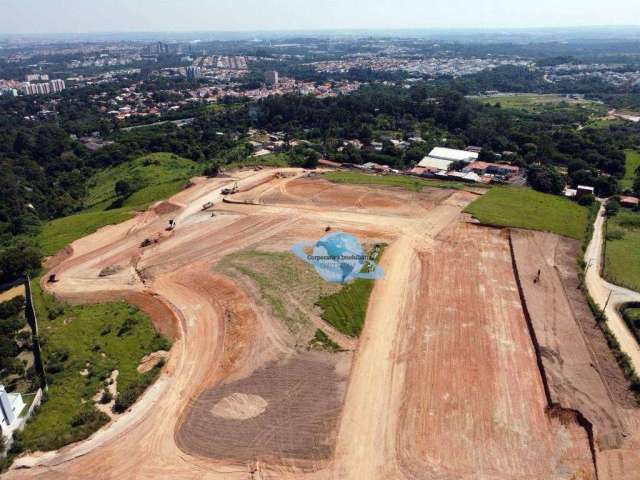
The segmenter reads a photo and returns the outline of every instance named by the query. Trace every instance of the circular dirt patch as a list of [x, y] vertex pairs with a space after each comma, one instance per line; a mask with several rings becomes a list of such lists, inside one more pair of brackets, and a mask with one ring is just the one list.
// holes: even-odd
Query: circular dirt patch
[[215, 404], [211, 411], [214, 416], [227, 419], [244, 420], [256, 417], [264, 412], [268, 404], [266, 400], [260, 396], [240, 393], [233, 393]]

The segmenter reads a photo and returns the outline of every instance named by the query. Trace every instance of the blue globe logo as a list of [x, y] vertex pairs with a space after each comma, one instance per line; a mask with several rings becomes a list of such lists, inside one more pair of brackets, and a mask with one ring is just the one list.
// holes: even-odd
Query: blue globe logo
[[[357, 278], [366, 278], [373, 279], [383, 277], [383, 270], [372, 261], [364, 251], [358, 240], [352, 235], [342, 232], [335, 232], [326, 235], [315, 243], [303, 242], [294, 245], [291, 251], [304, 261], [312, 265], [320, 276], [327, 281], [333, 283], [346, 283]], [[312, 254], [305, 253], [305, 249], [312, 247]]]

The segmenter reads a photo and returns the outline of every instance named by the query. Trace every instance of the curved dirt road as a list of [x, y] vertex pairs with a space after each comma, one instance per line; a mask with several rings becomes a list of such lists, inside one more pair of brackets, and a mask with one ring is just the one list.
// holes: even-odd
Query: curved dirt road
[[603, 204], [599, 210], [594, 225], [593, 235], [585, 254], [585, 261], [588, 266], [585, 278], [585, 283], [591, 296], [598, 306], [602, 309], [606, 306], [605, 313], [607, 317], [609, 327], [620, 343], [622, 351], [628, 354], [636, 371], [640, 373], [640, 346], [633, 335], [629, 330], [618, 309], [624, 304], [631, 302], [640, 302], [640, 293], [607, 282], [601, 275], [602, 269], [604, 237], [604, 226], [605, 220]]

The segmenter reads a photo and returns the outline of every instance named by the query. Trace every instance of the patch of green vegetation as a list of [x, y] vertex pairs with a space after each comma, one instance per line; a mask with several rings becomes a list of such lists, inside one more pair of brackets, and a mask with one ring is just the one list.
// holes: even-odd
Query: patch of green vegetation
[[588, 225], [589, 209], [563, 197], [542, 193], [529, 188], [509, 187], [495, 187], [469, 205], [465, 210], [481, 222], [488, 225], [505, 226], [546, 231], [577, 239], [583, 239]]
[[309, 345], [312, 348], [316, 348], [333, 352], [341, 351], [340, 345], [335, 342], [321, 329], [317, 329], [313, 338], [310, 340]]
[[620, 189], [623, 191], [632, 188], [635, 179], [637, 175], [636, 172], [640, 165], [640, 152], [632, 150], [625, 150], [625, 175], [619, 182]]
[[123, 208], [101, 211], [95, 211], [80, 213], [52, 220], [45, 224], [38, 236], [38, 242], [42, 250], [44, 255], [53, 255], [67, 245], [77, 239], [92, 233], [106, 225], [116, 224], [126, 220], [132, 217], [135, 213], [130, 209], [125, 207]]
[[[168, 153], [152, 153], [119, 165], [102, 170], [88, 180], [89, 192], [85, 201], [85, 208], [102, 210], [110, 206], [117, 198], [115, 191], [115, 184], [121, 180], [130, 180], [137, 184], [137, 191], [126, 199], [121, 206], [144, 208], [149, 204], [162, 198], [157, 194], [165, 195], [167, 191], [174, 193], [178, 191], [185, 180], [200, 173], [201, 168], [196, 162]], [[170, 188], [157, 188], [169, 184]], [[144, 191], [151, 188], [151, 192]]]
[[29, 450], [50, 450], [86, 438], [108, 421], [108, 417], [95, 408], [93, 397], [104, 388], [113, 370], [118, 370], [117, 387], [118, 395], [129, 395], [129, 404], [136, 399], [126, 392], [134, 391], [138, 396], [150, 382], [147, 374], [139, 375], [137, 368], [143, 356], [155, 351], [171, 348], [169, 341], [156, 332], [148, 317], [135, 307], [123, 302], [114, 302], [88, 305], [72, 306], [58, 302], [53, 296], [42, 291], [35, 279], [32, 284], [35, 307], [39, 318], [39, 330], [43, 356], [49, 387], [46, 397], [35, 416], [29, 421], [20, 439], [22, 448]]
[[604, 275], [608, 281], [640, 292], [640, 213], [621, 209], [618, 214], [607, 220], [607, 232], [605, 250]]
[[640, 405], [640, 378], [633, 365], [630, 357], [626, 352], [622, 351], [621, 346], [616, 337], [608, 326], [608, 320], [605, 312], [599, 308], [590, 295], [584, 284], [584, 274], [581, 272], [581, 288], [587, 300], [587, 302], [607, 342], [608, 346], [614, 355], [618, 364], [623, 372], [630, 385], [630, 389], [633, 393], [637, 404]]
[[315, 304], [320, 297], [337, 292], [340, 287], [326, 282], [317, 274], [313, 268], [290, 253], [258, 251], [253, 250], [237, 252], [226, 256], [217, 264], [217, 269], [231, 276], [244, 276], [256, 284], [262, 297], [271, 309], [274, 315], [281, 320], [298, 340], [306, 345], [313, 332], [310, 316], [315, 314]]
[[336, 183], [354, 184], [377, 185], [401, 187], [407, 190], [420, 192], [424, 187], [441, 188], [460, 189], [470, 186], [461, 182], [420, 178], [416, 177], [389, 174], [385, 175], [378, 175], [347, 171], [333, 171], [322, 174], [326, 180]]
[[[52, 255], [71, 242], [94, 232], [103, 226], [120, 223], [132, 217], [136, 211], [144, 210], [154, 202], [167, 198], [180, 191], [187, 179], [200, 173], [200, 166], [195, 162], [167, 153], [153, 153], [99, 172], [89, 180], [90, 187], [84, 210], [79, 213], [46, 222], [38, 236], [38, 241], [45, 255]], [[117, 199], [115, 192], [115, 183], [121, 180], [126, 180], [135, 185], [136, 190], [125, 198]]]
[[588, 100], [567, 98], [565, 96], [553, 94], [514, 94], [516, 95], [485, 97], [476, 97], [475, 100], [490, 105], [500, 104], [502, 108], [527, 110], [533, 112], [552, 109], [585, 109], [602, 115], [606, 113], [607, 109], [604, 105]]
[[632, 304], [622, 309], [622, 315], [629, 328], [634, 335], [637, 341], [640, 342], [640, 304]]
[[24, 311], [25, 297], [21, 295], [0, 303], [0, 384], [4, 385], [7, 391], [24, 393], [33, 392], [38, 388], [38, 378], [34, 369], [31, 365], [33, 362], [31, 329], [27, 325]]
[[[368, 279], [355, 279], [354, 281], [343, 286], [341, 290], [331, 295], [321, 297], [317, 304], [322, 310], [321, 318], [341, 332], [352, 337], [359, 336], [363, 328], [370, 296], [372, 290], [374, 285], [374, 280]], [[379, 259], [384, 251], [385, 245], [379, 245], [374, 248], [372, 255], [376, 263]], [[368, 263], [362, 270], [366, 271], [370, 266]]]

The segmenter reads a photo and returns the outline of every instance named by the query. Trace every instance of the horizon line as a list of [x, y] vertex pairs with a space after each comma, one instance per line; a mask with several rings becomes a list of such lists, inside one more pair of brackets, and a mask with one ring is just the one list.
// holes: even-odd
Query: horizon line
[[419, 27], [376, 27], [372, 28], [356, 27], [331, 28], [327, 27], [291, 29], [251, 29], [227, 30], [104, 30], [73, 32], [74, 31], [56, 32], [0, 32], [0, 36], [6, 37], [17, 36], [45, 36], [68, 35], [115, 35], [138, 34], [289, 34], [312, 33], [361, 33], [368, 32], [372, 33], [381, 32], [425, 32], [429, 31], [444, 32], [490, 32], [499, 33], [500, 31], [517, 32], [553, 30], [587, 30], [610, 29], [638, 29], [640, 34], [640, 24], [607, 24], [595, 25], [533, 26], [495, 26], [463, 27], [435, 27], [431, 26]]

